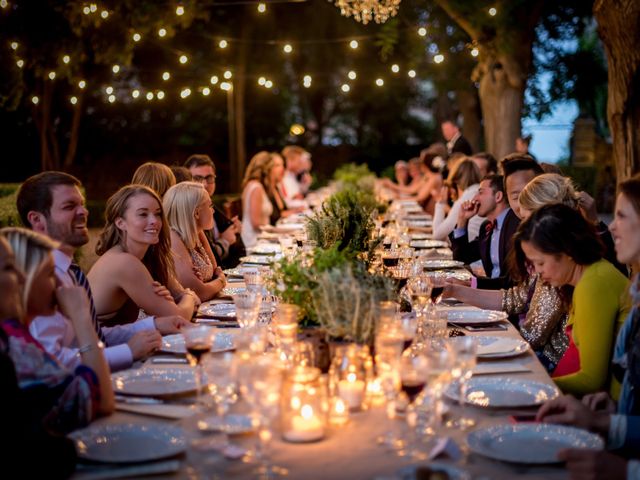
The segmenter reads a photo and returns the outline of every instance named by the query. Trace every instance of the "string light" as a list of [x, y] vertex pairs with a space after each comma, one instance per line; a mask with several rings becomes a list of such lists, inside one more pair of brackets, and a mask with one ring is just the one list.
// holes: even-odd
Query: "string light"
[[473, 57], [477, 57], [479, 55], [479, 51], [477, 47], [476, 49], [475, 47], [470, 51], [472, 52], [470, 52]]
[[209, 87], [204, 87], [202, 90], [202, 94], [205, 96], [207, 96], [209, 95], [211, 91]]
[[72, 105], [76, 105], [78, 100], [76, 96], [72, 96], [71, 98], [70, 96], [70, 102]]
[[222, 39], [221, 41], [220, 39], [219, 45], [218, 43], [219, 48], [224, 49], [228, 46], [228, 42], [226, 40]]
[[283, 46], [283, 52], [287, 54], [291, 53], [293, 51], [293, 47], [289, 44], [287, 44]]
[[33, 96], [32, 95], [31, 100], [34, 105], [37, 105], [39, 102], [39, 97], [37, 96]]
[[89, 7], [91, 13], [93, 13], [97, 12], [97, 4], [93, 3], [92, 2]]
[[24, 64], [24, 61], [22, 59], [18, 59], [16, 62], [16, 64], [18, 67], [19, 68], [23, 68]]
[[225, 91], [230, 91], [232, 88], [232, 84], [229, 82], [222, 82], [220, 86], [221, 89]]
[[349, 44], [349, 46], [353, 49], [357, 49], [359, 45], [358, 41], [356, 40], [351, 40]]
[[153, 100], [154, 96], [153, 92], [147, 92], [146, 97], [147, 100], [149, 101]]
[[165, 97], [165, 93], [161, 90], [159, 90], [156, 94], [156, 98], [159, 100], [161, 100]]
[[107, 10], [103, 10], [101, 13], [101, 17], [104, 19], [107, 19], [109, 15], [109, 12]]
[[270, 80], [268, 80], [264, 83], [264, 87], [268, 89], [272, 88], [273, 84], [274, 83]]
[[225, 71], [223, 75], [226, 80], [227, 78], [227, 80], [232, 78], [232, 72], [228, 70], [226, 71]]
[[11, 42], [10, 46], [13, 50], [17, 50], [19, 46], [18, 42], [14, 41], [12, 42]]
[[131, 94], [134, 99], [137, 99], [139, 97], [140, 93], [141, 92], [137, 89], [134, 89]]
[[182, 64], [186, 64], [188, 61], [188, 57], [185, 55], [181, 55], [179, 58], [179, 62]]
[[78, 86], [80, 89], [84, 89], [86, 86], [86, 82], [85, 80], [81, 80], [78, 82]]
[[180, 5], [179, 4], [176, 8], [176, 14], [177, 16], [181, 16], [184, 15], [185, 11], [184, 6]]
[[312, 77], [308, 74], [303, 77], [303, 85], [305, 88], [309, 88], [311, 87]]
[[68, 64], [69, 64], [70, 60], [70, 56], [68, 55], [64, 55], [62, 59], [63, 63]]
[[357, 75], [355, 71], [352, 70], [348, 72], [348, 78], [352, 80], [355, 80], [357, 77]]
[[217, 84], [219, 80], [218, 76], [214, 75], [210, 78], [210, 82], [212, 85], [216, 85]]
[[391, 71], [394, 73], [398, 73], [400, 69], [398, 65], [397, 64], [393, 64], [391, 67]]
[[418, 35], [422, 37], [425, 37], [427, 34], [427, 29], [424, 27], [420, 27], [418, 30]]
[[350, 90], [350, 86], [348, 84], [344, 84], [341, 86], [341, 90], [345, 93], [348, 93]]
[[0, 0], [0, 8], [4, 9], [8, 7], [8, 3], [7, 0]]
[[181, 98], [186, 98], [191, 94], [191, 90], [188, 88], [186, 88], [182, 90], [180, 94]]
[[52, 72], [49, 72], [48, 76], [50, 80], [54, 80], [56, 77], [56, 73], [54, 71], [50, 71]]
[[113, 103], [117, 100], [116, 99], [115, 95], [110, 95], [108, 98], [109, 103]]
[[384, 84], [384, 80], [381, 78], [377, 78], [375, 82], [378, 87], [382, 87]]
[[136, 33], [133, 34], [132, 37], [134, 41], [134, 42], [138, 42], [142, 39], [141, 34], [140, 34], [136, 32]]
[[415, 78], [416, 74], [415, 70], [409, 70], [407, 73], [410, 78]]
[[113, 73], [115, 74], [119, 73], [120, 69], [120, 66], [116, 64], [117, 65], [113, 65], [112, 68]]
[[257, 7], [257, 11], [260, 13], [265, 13], [266, 11], [266, 5], [263, 3], [259, 3]]
[[489, 15], [491, 16], [495, 16], [497, 13], [497, 9], [493, 7], [491, 7], [488, 11]]
[[165, 37], [167, 33], [167, 30], [164, 28], [160, 28], [158, 31], [158, 36], [161, 37]]
[[164, 81], [168, 81], [171, 77], [171, 76], [170, 72], [166, 71], [162, 73], [162, 78]]
[[438, 64], [442, 63], [443, 62], [445, 58], [444, 55], [440, 54], [438, 54], [434, 56], [434, 62]]
[[266, 82], [266, 78], [261, 76], [260, 78], [259, 76], [258, 83], [260, 86], [264, 86], [264, 85]]
[[89, 6], [85, 6], [83, 9], [83, 13], [86, 15], [89, 15], [91, 12], [91, 10]]
[[107, 86], [105, 90], [105, 91], [108, 95], [112, 94], [114, 90], [112, 86]]
[[304, 126], [296, 123], [297, 124], [293, 124], [290, 128], [290, 134], [294, 136], [298, 136], [304, 134], [305, 130]]

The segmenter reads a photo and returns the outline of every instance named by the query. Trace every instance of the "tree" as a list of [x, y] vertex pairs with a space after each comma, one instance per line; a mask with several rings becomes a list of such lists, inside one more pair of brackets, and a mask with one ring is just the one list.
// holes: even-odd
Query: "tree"
[[598, 25], [598, 31], [606, 49], [608, 65], [608, 99], [607, 114], [613, 141], [613, 151], [617, 174], [619, 180], [627, 178], [640, 170], [640, 48], [640, 3], [636, 0], [597, 0], [593, 9]]

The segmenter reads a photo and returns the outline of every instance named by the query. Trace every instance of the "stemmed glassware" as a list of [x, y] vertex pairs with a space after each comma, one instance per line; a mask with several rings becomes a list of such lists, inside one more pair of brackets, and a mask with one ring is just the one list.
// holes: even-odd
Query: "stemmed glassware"
[[416, 313], [420, 317], [424, 315], [428, 306], [432, 290], [432, 284], [427, 276], [423, 275], [418, 275], [420, 276], [410, 278], [407, 283], [407, 288], [410, 294], [412, 308]]
[[201, 391], [203, 387], [203, 377], [202, 360], [204, 355], [210, 352], [214, 337], [214, 331], [211, 327], [205, 326], [196, 326], [183, 329], [182, 333], [187, 351], [187, 358], [190, 364], [194, 369], [196, 385], [196, 404], [201, 405]]
[[204, 364], [204, 368], [207, 375], [208, 387], [208, 391], [215, 403], [216, 407], [216, 413], [222, 420], [227, 413], [231, 404], [235, 402], [237, 398], [236, 383], [236, 366], [233, 352], [223, 352], [221, 353], [209, 355]]
[[431, 284], [431, 302], [435, 305], [439, 304], [442, 298], [446, 284], [447, 277], [445, 272], [439, 271], [431, 271], [425, 273]]
[[477, 362], [477, 342], [473, 337], [465, 336], [451, 339], [449, 342], [455, 351], [456, 355], [456, 362], [452, 372], [454, 383], [458, 389], [460, 412], [457, 418], [448, 421], [446, 426], [465, 430], [475, 425], [475, 419], [465, 416], [466, 396], [468, 382], [472, 376], [473, 370]]
[[249, 328], [256, 325], [262, 301], [262, 293], [247, 290], [247, 291], [234, 295], [233, 297], [236, 308], [236, 313], [238, 322], [241, 328]]

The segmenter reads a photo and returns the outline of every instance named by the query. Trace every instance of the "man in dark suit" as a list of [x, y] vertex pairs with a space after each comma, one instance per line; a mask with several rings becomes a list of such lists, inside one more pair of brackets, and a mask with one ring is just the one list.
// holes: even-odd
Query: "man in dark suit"
[[453, 120], [445, 120], [441, 125], [442, 134], [447, 143], [446, 143], [448, 155], [452, 155], [454, 153], [461, 153], [468, 156], [472, 155], [472, 148], [467, 139], [463, 137], [459, 127]]
[[[503, 177], [498, 175], [488, 175], [482, 180], [477, 194], [472, 200], [463, 204], [458, 217], [457, 227], [450, 235], [454, 259], [468, 264], [481, 259], [486, 276], [475, 278], [477, 288], [490, 289], [508, 288], [512, 283], [508, 273], [507, 258], [512, 246], [512, 238], [520, 222], [518, 218], [510, 208], [505, 195]], [[480, 229], [479, 235], [476, 240], [469, 242], [467, 232], [467, 223], [475, 214], [486, 218]]]

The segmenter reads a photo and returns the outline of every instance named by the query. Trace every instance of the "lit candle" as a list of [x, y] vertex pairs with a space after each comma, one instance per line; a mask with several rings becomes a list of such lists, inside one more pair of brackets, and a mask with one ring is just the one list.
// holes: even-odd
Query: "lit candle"
[[348, 373], [346, 380], [342, 380], [338, 382], [338, 395], [346, 402], [350, 409], [359, 409], [362, 405], [365, 392], [365, 382], [361, 380], [357, 380], [356, 373]]
[[343, 425], [347, 423], [349, 419], [349, 410], [346, 405], [343, 399], [338, 397], [333, 400], [332, 405], [330, 417], [330, 422], [334, 425]]
[[284, 439], [291, 442], [309, 442], [319, 440], [324, 437], [324, 428], [323, 423], [320, 418], [316, 415], [313, 409], [310, 405], [303, 405], [300, 410], [300, 415], [295, 415], [291, 420], [290, 429], [284, 432]]

